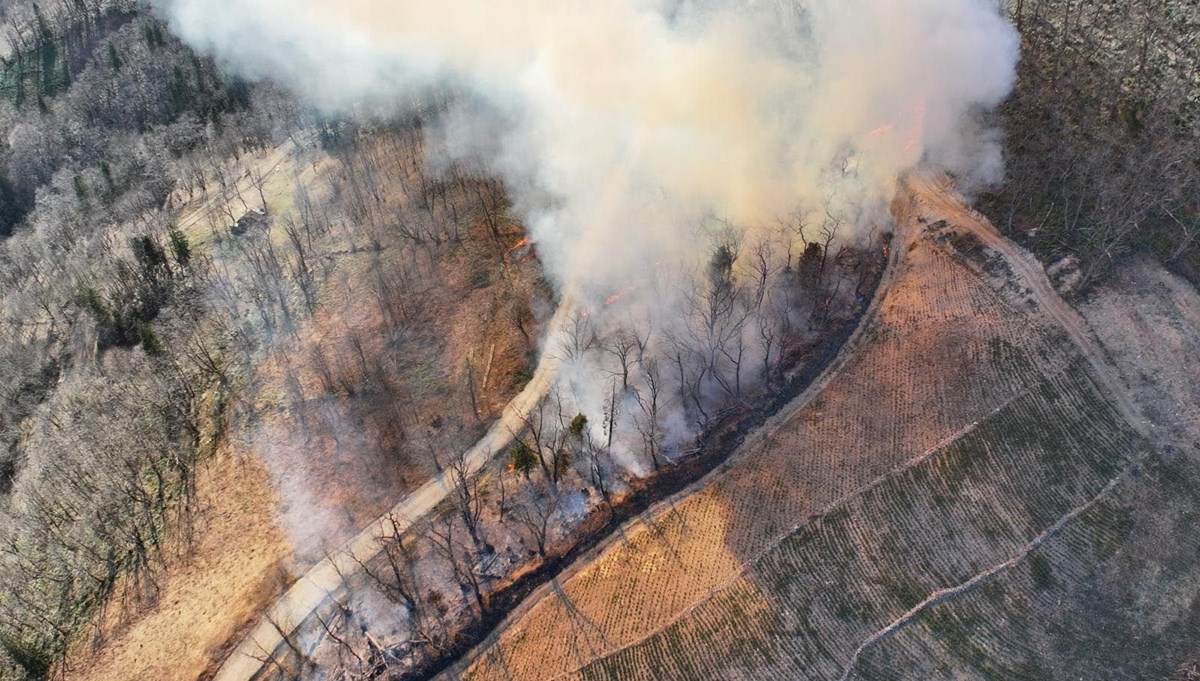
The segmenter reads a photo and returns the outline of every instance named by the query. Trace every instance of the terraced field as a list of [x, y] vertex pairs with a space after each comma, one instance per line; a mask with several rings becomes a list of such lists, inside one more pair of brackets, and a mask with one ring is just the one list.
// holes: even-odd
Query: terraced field
[[1200, 523], [1200, 497], [1194, 463], [1181, 450], [1174, 450], [1152, 454], [1007, 569], [959, 595], [922, 611], [910, 624], [862, 655], [849, 678], [871, 681], [893, 679], [997, 679], [1039, 681], [1050, 679], [1160, 680], [1194, 678], [1180, 672], [1198, 661], [1200, 634], [1200, 543], [1189, 529]]
[[[584, 667], [576, 678], [660, 679], [665, 678], [816, 678], [933, 678], [941, 665], [962, 677], [962, 662], [976, 660], [1004, 671], [994, 678], [1045, 679], [1045, 675], [1014, 676], [1031, 661], [1022, 655], [1008, 661], [996, 654], [1010, 652], [999, 640], [992, 650], [977, 632], [994, 618], [976, 605], [960, 620], [954, 613], [959, 589], [964, 602], [976, 597], [976, 588], [1021, 567], [1030, 552], [1061, 531], [1059, 521], [1085, 511], [1138, 451], [1138, 438], [1100, 398], [1085, 368], [1074, 363], [1008, 403], [951, 444], [833, 508], [772, 548], [736, 579], [672, 625], [648, 639]], [[932, 637], [914, 653], [893, 632], [910, 632], [909, 622], [932, 630]], [[1053, 582], [1053, 570], [1038, 558], [1038, 578]], [[919, 668], [931, 673], [913, 676]]]
[[[1001, 256], [993, 254], [989, 275], [952, 250], [945, 223], [946, 201], [925, 201], [918, 192], [897, 201], [899, 263], [847, 361], [817, 395], [806, 395], [691, 494], [669, 501], [534, 597], [474, 658], [452, 672], [468, 679], [957, 678], [1052, 678], [1039, 661], [1057, 639], [1044, 630], [1055, 622], [1080, 629], [1065, 613], [1094, 611], [1084, 584], [1114, 556], [1139, 516], [1121, 505], [1145, 481], [1128, 472], [1161, 464], [1160, 458], [1130, 425], [1125, 401], [1112, 399], [1111, 375], [1098, 366], [1094, 350], [1073, 344], [1081, 331], [1060, 326], [1063, 311], [1045, 309], [1032, 292], [1041, 285], [995, 274]], [[1106, 624], [1130, 633], [1145, 622], [1124, 610], [1113, 610]]]

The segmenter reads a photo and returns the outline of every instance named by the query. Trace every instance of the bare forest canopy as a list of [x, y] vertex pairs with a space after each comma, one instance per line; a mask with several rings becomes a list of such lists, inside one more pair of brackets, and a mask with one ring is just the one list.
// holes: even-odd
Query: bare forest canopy
[[[100, 196], [121, 194], [115, 183], [134, 173], [159, 175], [153, 198], [161, 203], [172, 186], [161, 166], [154, 167], [156, 153], [175, 158], [200, 143], [185, 125], [166, 130], [183, 117], [220, 126], [221, 116], [248, 106], [246, 84], [220, 76], [214, 64], [183, 47], [164, 26], [131, 2], [71, 2], [54, 3], [9, 3], [3, 10], [3, 37], [8, 49], [0, 59], [0, 95], [7, 103], [2, 114], [7, 142], [0, 167], [0, 235], [7, 235], [33, 210], [38, 191], [69, 170], [72, 191], [88, 191], [89, 171], [99, 171], [104, 186]], [[155, 128], [153, 151], [132, 159], [131, 138]]]
[[[335, 121], [316, 116], [271, 88], [238, 81], [178, 41], [162, 22], [139, 6], [74, 1], [65, 3], [7, 3], [2, 7], [8, 62], [28, 95], [0, 100], [2, 216], [0, 253], [0, 679], [44, 679], [69, 651], [104, 639], [107, 626], [156, 598], [169, 561], [193, 547], [200, 463], [213, 460], [227, 427], [246, 439], [272, 431], [271, 413], [300, 414], [294, 456], [350, 446], [357, 458], [325, 477], [343, 485], [304, 492], [332, 498], [352, 487], [362, 496], [324, 513], [296, 505], [311, 528], [333, 542], [342, 528], [378, 511], [369, 502], [390, 499], [430, 474], [424, 444], [414, 437], [436, 414], [447, 431], [474, 431], [519, 388], [538, 329], [532, 306], [542, 299], [534, 265], [499, 270], [521, 228], [506, 217], [503, 186], [465, 170], [427, 176], [419, 120]], [[39, 90], [30, 63], [51, 46], [70, 78]], [[314, 314], [326, 292], [361, 302], [331, 320]], [[263, 385], [285, 397], [259, 412], [236, 399]], [[295, 459], [274, 461], [277, 485], [297, 487]], [[481, 314], [495, 321], [489, 345], [477, 353], [476, 327]], [[266, 350], [286, 342], [293, 364], [282, 368], [264, 360]], [[447, 327], [447, 311], [468, 308], [467, 323]], [[489, 369], [474, 385], [466, 377], [471, 360]]]
[[[776, 337], [777, 304], [789, 310], [783, 294], [745, 303], [740, 294], [708, 298], [700, 292], [724, 288], [758, 259], [769, 275], [794, 268], [798, 249], [815, 239], [823, 268], [829, 245], [867, 248], [888, 228], [887, 207], [899, 173], [926, 157], [980, 183], [997, 177], [1001, 167], [998, 138], [983, 116], [1007, 96], [1015, 75], [1018, 35], [995, 8], [978, 0], [917, 0], [904, 6], [883, 0], [802, 3], [666, 2], [557, 3], [529, 0], [509, 5], [463, 0], [434, 5], [410, 0], [388, 4], [304, 0], [294, 3], [162, 0], [160, 11], [182, 38], [247, 78], [272, 78], [328, 113], [342, 114], [367, 105], [388, 109], [440, 98], [446, 111], [428, 131], [448, 151], [441, 163], [471, 163], [502, 179], [511, 196], [513, 215], [525, 225], [551, 283], [574, 305], [596, 312], [586, 322], [597, 338], [632, 330], [649, 358], [678, 367], [665, 397], [674, 403], [665, 439], [676, 447], [698, 435], [715, 411], [762, 381], [744, 369], [770, 363], [777, 347], [764, 347], [759, 339]], [[549, 352], [573, 357], [556, 381], [570, 409], [590, 416], [593, 435], [601, 437], [604, 420], [596, 417], [612, 404], [606, 369], [590, 355], [559, 350], [550, 337]], [[617, 455], [633, 470], [641, 468], [631, 450]], [[613, 295], [622, 300], [619, 312], [605, 304]], [[796, 245], [778, 238], [790, 230]]]
[[1007, 179], [983, 204], [995, 223], [1028, 243], [1047, 261], [1076, 255], [1085, 286], [1103, 276], [1120, 257], [1136, 249], [1148, 250], [1196, 283], [1200, 281], [1200, 105], [1200, 4], [1177, 0], [1126, 2], [1066, 0], [1006, 0], [1005, 4], [1022, 35], [1023, 56], [1014, 95], [1000, 109], [1006, 133]]
[[[982, 181], [1005, 178], [986, 195], [986, 211], [1050, 260], [1074, 254], [1087, 283], [1098, 280], [1117, 257], [1142, 246], [1194, 276], [1199, 272], [1198, 7], [1187, 1], [1007, 0], [1025, 58], [1016, 65], [1016, 36], [985, 0], [827, 2], [819, 32], [834, 58], [822, 60], [780, 38], [804, 24], [792, 10], [718, 22], [663, 1], [664, 19], [640, 23], [639, 48], [617, 62], [620, 84], [575, 79], [604, 69], [529, 72], [520, 93], [480, 87], [527, 53], [493, 25], [484, 36], [451, 31], [450, 62], [413, 77], [396, 67], [391, 20], [364, 31], [379, 3], [347, 3], [375, 51], [325, 53], [324, 25], [242, 13], [254, 2], [90, 0], [0, 1], [0, 625], [0, 680], [47, 679], [75, 648], [103, 640], [103, 622], [155, 599], [170, 557], [192, 547], [198, 471], [234, 428], [261, 455], [290, 511], [280, 518], [309, 561], [430, 475], [463, 464], [430, 452], [461, 452], [533, 374], [542, 323], [565, 294], [582, 296], [555, 350], [588, 361], [556, 387], [562, 398], [527, 416], [498, 473], [525, 486], [482, 490], [459, 472], [456, 513], [429, 524], [419, 549], [397, 540], [373, 564], [393, 608], [407, 601], [428, 639], [411, 657], [445, 655], [455, 626], [482, 620], [486, 593], [469, 561], [486, 549], [477, 528], [504, 527], [500, 548], [553, 557], [588, 513], [635, 475], [663, 469], [705, 431], [781, 390], [788, 365], [861, 310], [887, 250], [885, 200], [897, 172], [923, 159], [940, 161]], [[609, 55], [616, 3], [599, 3], [583, 43], [558, 30], [524, 33], [558, 55]], [[396, 567], [416, 555], [430, 556], [444, 574], [435, 598]], [[966, 46], [954, 35], [925, 33], [947, 7], [982, 40]], [[642, 82], [640, 56], [677, 55], [682, 68]], [[813, 81], [820, 83], [817, 114], [791, 109]], [[660, 84], [699, 83], [677, 107]], [[922, 77], [946, 87], [919, 93], [907, 84]], [[887, 48], [861, 61], [864, 39]], [[499, 511], [482, 511], [483, 495], [500, 496]], [[605, 108], [628, 95], [634, 113]], [[677, 135], [694, 123], [705, 144]], [[329, 464], [311, 470], [292, 453]], [[560, 116], [565, 98], [578, 118]]]

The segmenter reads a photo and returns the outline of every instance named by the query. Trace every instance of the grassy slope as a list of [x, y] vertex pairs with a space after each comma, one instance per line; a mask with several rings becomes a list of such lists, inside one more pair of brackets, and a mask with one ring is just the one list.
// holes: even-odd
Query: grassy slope
[[[711, 651], [713, 660], [736, 668], [765, 662], [767, 641], [759, 637], [737, 638], [738, 646], [723, 647], [720, 639], [752, 622], [772, 622], [775, 597], [764, 597], [765, 580], [739, 576], [739, 566], [756, 559], [789, 532], [846, 495], [850, 495], [984, 420], [976, 430], [989, 435], [963, 442], [992, 442], [995, 428], [1017, 426], [1028, 445], [997, 453], [979, 444], [980, 464], [1006, 470], [995, 456], [1037, 465], [1028, 479], [996, 480], [1034, 500], [1048, 476], [1062, 475], [1063, 495], [1053, 506], [1021, 515], [1015, 509], [995, 518], [970, 504], [1000, 498], [990, 486], [980, 490], [951, 487], [950, 470], [936, 472], [946, 486], [937, 503], [968, 504], [976, 536], [986, 527], [996, 538], [972, 539], [971, 554], [961, 565], [934, 551], [929, 555], [949, 561], [918, 579], [900, 569], [858, 575], [883, 582], [865, 592], [880, 600], [851, 633], [867, 635], [895, 609], [921, 600], [928, 591], [1006, 554], [1105, 483], [1105, 477], [1134, 447], [1127, 441], [1096, 461], [1096, 469], [1082, 478], [1071, 455], [1086, 446], [1057, 414], [1069, 404], [1100, 405], [1076, 353], [1054, 326], [1019, 300], [1015, 305], [940, 247], [922, 239], [906, 254], [902, 271], [852, 360], [818, 398], [768, 439], [768, 447], [748, 455], [703, 490], [675, 504], [645, 525], [628, 527], [622, 540], [571, 575], [554, 595], [546, 595], [509, 626], [472, 666], [468, 678], [553, 678], [651, 635], [646, 643], [592, 669], [602, 677], [619, 669], [659, 670], [650, 676], [688, 678], [688, 669], [665, 666]], [[880, 560], [892, 550], [920, 553], [920, 547], [906, 547], [902, 532], [868, 531], [845, 506], [815, 525], [830, 531], [839, 526], [857, 538], [825, 546]], [[913, 509], [910, 521], [918, 528], [938, 527], [940, 520], [930, 496], [915, 492], [893, 495]], [[695, 627], [710, 626], [720, 636], [655, 634], [656, 628], [685, 612]], [[807, 562], [778, 569], [806, 572], [824, 565], [860, 569], [860, 559], [812, 553]], [[839, 649], [819, 650], [828, 643], [814, 633], [812, 654], [844, 662], [860, 640], [848, 636]], [[807, 587], [844, 595], [843, 612], [853, 622], [855, 602], [840, 581], [831, 577]], [[795, 618], [770, 631], [783, 638], [800, 635], [813, 625]], [[1037, 450], [1068, 447], [1061, 456], [1041, 461]], [[729, 595], [728, 606], [709, 606], [712, 592]], [[1100, 440], [1128, 438], [1127, 431], [1099, 432]], [[1065, 424], [1045, 433], [1034, 425], [1041, 422]], [[705, 679], [720, 668], [702, 667], [692, 671]], [[719, 607], [731, 607], [731, 619], [722, 619]], [[940, 537], [945, 546], [959, 546], [951, 537]], [[854, 514], [883, 512], [859, 507]], [[1112, 420], [1104, 408], [1094, 416]], [[915, 471], [936, 470], [927, 462]], [[930, 462], [950, 455], [936, 452]], [[1044, 391], [1063, 394], [1049, 400]], [[770, 556], [754, 564], [769, 566]]]
[[[1137, 451], [1137, 438], [1104, 401], [1081, 362], [1047, 378], [980, 423], [976, 428], [915, 466], [840, 506], [797, 531], [749, 567], [744, 575], [687, 616], [645, 642], [584, 668], [581, 678], [840, 678], [859, 645], [940, 590], [963, 584], [976, 575], [1017, 556], [1065, 514], [1091, 500]], [[968, 674], [974, 663], [1008, 665], [1004, 678], [1030, 661], [1025, 657], [1003, 659], [1004, 647], [980, 652], [979, 627], [966, 632], [956, 629], [953, 600], [946, 605], [924, 610], [915, 623], [922, 627], [940, 626], [925, 659], [907, 652], [900, 637], [890, 637], [867, 649], [861, 664], [865, 678], [931, 678], [938, 668]], [[879, 650], [907, 660], [889, 667]], [[985, 613], [974, 613], [977, 623], [995, 621]], [[1029, 572], [1025, 561], [1010, 572]], [[961, 600], [976, 598], [971, 590]], [[949, 649], [939, 656], [937, 646]]]
[[929, 610], [911, 626], [864, 657], [855, 679], [910, 679], [910, 670], [923, 670], [928, 679], [1167, 679], [1195, 653], [1200, 639], [1200, 600], [1196, 596], [1200, 578], [1200, 546], [1194, 532], [1185, 531], [1200, 521], [1200, 497], [1195, 463], [1179, 452], [1152, 455], [1102, 499], [1031, 553], [1027, 560], [978, 589]]
[[[709, 598], [654, 635], [589, 663], [571, 677], [589, 679], [793, 678], [798, 679], [1168, 679], [1191, 663], [1200, 639], [1200, 540], [1184, 530], [1200, 520], [1200, 471], [1192, 444], [1149, 449], [1117, 414], [1081, 359], [1030, 382], [1030, 387], [948, 445], [800, 527]], [[1015, 374], [1030, 376], [1026, 367], [1013, 365]]]

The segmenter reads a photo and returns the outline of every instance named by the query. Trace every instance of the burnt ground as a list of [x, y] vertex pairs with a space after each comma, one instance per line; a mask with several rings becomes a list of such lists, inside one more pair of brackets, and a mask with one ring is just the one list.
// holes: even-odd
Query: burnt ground
[[[520, 613], [458, 670], [470, 679], [510, 678], [1072, 678], [1160, 678], [1188, 672], [1180, 650], [1197, 640], [1194, 561], [1180, 560], [1194, 550], [1195, 540], [1179, 531], [1192, 523], [1196, 446], [1164, 443], [1168, 427], [1195, 425], [1187, 367], [1194, 367], [1196, 325], [1182, 323], [1191, 312], [1153, 307], [1155, 282], [1111, 309], [1109, 321], [1083, 320], [1053, 293], [1043, 273], [958, 203], [935, 192], [916, 216], [930, 233], [944, 216], [977, 238], [940, 241], [935, 234], [905, 248], [908, 265], [851, 365], [761, 451], [700, 490], [663, 508], [651, 522], [626, 526], [624, 541], [592, 556]], [[1130, 378], [1155, 363], [1163, 369], [1141, 381], [1147, 394], [1158, 384], [1168, 388], [1157, 418]], [[1006, 267], [988, 267], [995, 253]], [[1130, 338], [1121, 329], [1146, 327]]]
[[[851, 315], [838, 321], [820, 335], [817, 342], [790, 352], [786, 381], [777, 389], [754, 404], [742, 408], [726, 410], [700, 438], [694, 453], [666, 465], [649, 476], [633, 481], [626, 492], [610, 504], [597, 506], [569, 536], [547, 550], [547, 557], [531, 569], [523, 571], [489, 595], [487, 610], [477, 623], [461, 631], [454, 645], [435, 658], [399, 678], [416, 681], [434, 678], [486, 639], [539, 588], [559, 578], [568, 568], [618, 535], [622, 526], [663, 502], [688, 490], [728, 463], [732, 455], [738, 451], [748, 436], [810, 387], [833, 363], [861, 323], [868, 310], [872, 295], [864, 294], [857, 299]], [[881, 266], [877, 271], [869, 291], [877, 290], [885, 272]]]

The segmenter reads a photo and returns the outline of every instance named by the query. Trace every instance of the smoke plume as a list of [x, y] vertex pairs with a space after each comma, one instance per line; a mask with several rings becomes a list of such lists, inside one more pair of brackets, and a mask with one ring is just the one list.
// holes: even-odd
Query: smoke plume
[[[820, 0], [768, 3], [739, 0], [515, 0], [503, 3], [474, 0], [159, 0], [174, 30], [242, 75], [277, 79], [329, 111], [365, 102], [405, 107], [435, 86], [451, 85], [479, 95], [442, 130], [464, 154], [483, 155], [508, 181], [547, 266], [561, 284], [580, 286], [582, 295], [609, 295], [649, 262], [691, 250], [697, 218], [715, 213], [736, 224], [752, 224], [836, 194], [857, 202], [887, 197], [898, 173], [925, 158], [978, 180], [995, 180], [1001, 164], [994, 138], [981, 132], [976, 114], [1001, 102], [1012, 85], [1019, 41], [993, 0]], [[829, 169], [853, 155], [858, 167], [854, 177], [830, 177]]]
[[[453, 91], [454, 108], [434, 132], [455, 158], [473, 158], [504, 179], [551, 278], [585, 308], [599, 309], [612, 294], [638, 286], [636, 313], [657, 329], [670, 328], [669, 316], [682, 304], [674, 288], [644, 281], [665, 263], [701, 270], [711, 257], [713, 220], [743, 233], [785, 214], [838, 212], [852, 229], [879, 216], [901, 171], [926, 160], [977, 182], [997, 181], [1003, 168], [997, 134], [986, 125], [986, 113], [1006, 97], [1014, 81], [1019, 39], [994, 0], [821, 0], [764, 2], [733, 0], [156, 0], [175, 32], [240, 75], [275, 79], [330, 113], [365, 105], [406, 109], [434, 90]], [[608, 389], [599, 387], [596, 395], [576, 397], [598, 414]]]

